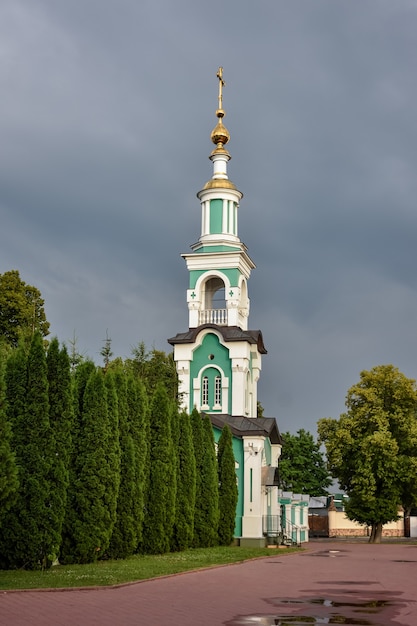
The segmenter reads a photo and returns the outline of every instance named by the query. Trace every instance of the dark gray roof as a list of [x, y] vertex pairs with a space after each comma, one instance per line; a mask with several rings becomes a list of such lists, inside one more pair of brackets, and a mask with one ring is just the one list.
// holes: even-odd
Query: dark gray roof
[[261, 330], [243, 330], [236, 326], [220, 326], [212, 324], [205, 324], [191, 329], [183, 333], [179, 333], [174, 337], [167, 340], [171, 345], [180, 344], [194, 343], [199, 333], [206, 328], [211, 328], [219, 332], [222, 336], [225, 342], [240, 341], [246, 341], [252, 344], [256, 344], [258, 349], [261, 354], [267, 354], [267, 351], [264, 345]]
[[212, 413], [208, 415], [213, 426], [221, 428], [226, 424], [228, 424], [233, 435], [239, 438], [246, 436], [257, 436], [269, 437], [272, 444], [282, 444], [282, 438], [279, 431], [277, 422], [275, 418], [248, 418], [244, 416], [233, 416], [225, 414]]

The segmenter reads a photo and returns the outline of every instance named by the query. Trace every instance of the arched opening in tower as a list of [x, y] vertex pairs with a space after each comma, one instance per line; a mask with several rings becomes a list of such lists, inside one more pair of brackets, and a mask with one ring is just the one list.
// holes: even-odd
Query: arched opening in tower
[[226, 309], [225, 285], [222, 279], [216, 276], [211, 278], [206, 282], [205, 287], [205, 309]]
[[203, 284], [203, 309], [200, 313], [200, 324], [209, 323], [220, 325], [227, 325], [227, 307], [225, 293], [225, 283], [219, 276], [212, 276]]

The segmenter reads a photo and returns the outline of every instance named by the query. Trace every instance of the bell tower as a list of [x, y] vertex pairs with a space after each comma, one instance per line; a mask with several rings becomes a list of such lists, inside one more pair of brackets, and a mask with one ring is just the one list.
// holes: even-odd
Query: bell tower
[[257, 384], [261, 369], [261, 355], [266, 353], [260, 330], [248, 330], [250, 303], [247, 284], [252, 270], [255, 266], [238, 234], [238, 220], [239, 206], [243, 195], [228, 177], [227, 167], [231, 157], [226, 147], [231, 137], [223, 122], [225, 112], [223, 107], [224, 70], [220, 67], [217, 73], [218, 83], [218, 107], [216, 111], [217, 123], [211, 134], [211, 140], [215, 146], [209, 157], [213, 165], [212, 177], [197, 194], [201, 207], [201, 232], [198, 241], [191, 246], [191, 252], [183, 254], [189, 274], [189, 287], [187, 291], [187, 302], [189, 314], [189, 330], [168, 340], [174, 347], [174, 357], [177, 367], [183, 408], [190, 412], [195, 407], [200, 411], [253, 418], [257, 416]]

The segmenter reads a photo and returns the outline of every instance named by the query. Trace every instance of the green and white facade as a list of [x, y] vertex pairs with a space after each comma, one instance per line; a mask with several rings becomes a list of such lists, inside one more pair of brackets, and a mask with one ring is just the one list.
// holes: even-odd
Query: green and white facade
[[262, 356], [266, 354], [261, 331], [248, 329], [250, 302], [248, 294], [248, 281], [255, 266], [238, 235], [238, 221], [239, 205], [243, 195], [228, 178], [227, 167], [231, 157], [225, 146], [229, 139], [229, 134], [222, 121], [225, 114], [222, 108], [222, 74], [219, 69], [219, 107], [216, 113], [218, 121], [211, 135], [215, 148], [209, 157], [213, 165], [212, 177], [197, 195], [201, 205], [201, 230], [199, 240], [191, 246], [191, 252], [183, 254], [189, 274], [189, 286], [187, 292], [188, 330], [168, 340], [174, 347], [174, 357], [178, 372], [183, 408], [190, 412], [195, 408], [210, 415], [216, 441], [220, 435], [222, 427], [227, 423], [232, 430], [239, 495], [235, 534], [243, 542], [256, 544], [265, 542], [264, 529], [266, 517], [279, 515], [278, 492], [275, 476], [281, 449], [281, 439], [275, 418], [257, 418], [257, 386], [262, 366]]

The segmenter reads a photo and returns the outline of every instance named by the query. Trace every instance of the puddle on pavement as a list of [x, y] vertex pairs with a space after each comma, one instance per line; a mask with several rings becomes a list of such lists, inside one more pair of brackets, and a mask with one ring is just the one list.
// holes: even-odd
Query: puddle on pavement
[[343, 552], [346, 552], [342, 550], [325, 550], [323, 551], [308, 553], [302, 556], [313, 557], [322, 557], [333, 558], [341, 556], [344, 556]]
[[[258, 624], [264, 626], [299, 626], [305, 624], [339, 624], [363, 626], [376, 626], [378, 623], [364, 617], [348, 615], [347, 613], [361, 613], [378, 615], [381, 609], [392, 605], [390, 601], [376, 599], [364, 601], [349, 601], [326, 598], [291, 599], [292, 598], [282, 599], [275, 598], [267, 601], [273, 604], [310, 607], [310, 610], [301, 609], [304, 614], [294, 615], [277, 614], [244, 616], [230, 622], [227, 622], [228, 626], [248, 626], [252, 624]], [[324, 614], [315, 614], [315, 607], [323, 607]]]
[[333, 607], [352, 607], [360, 609], [369, 609], [371, 608], [376, 609], [388, 606], [392, 603], [382, 600], [372, 600], [364, 602], [355, 602], [337, 601], [326, 599], [319, 598], [321, 599], [314, 599], [309, 601], [310, 603]]
[[293, 616], [276, 616], [250, 616], [234, 621], [226, 623], [232, 626], [249, 626], [254, 624], [258, 624], [264, 626], [301, 626], [305, 624], [339, 624], [363, 626], [376, 626], [376, 623], [367, 620], [345, 617], [338, 615], [331, 617]]

